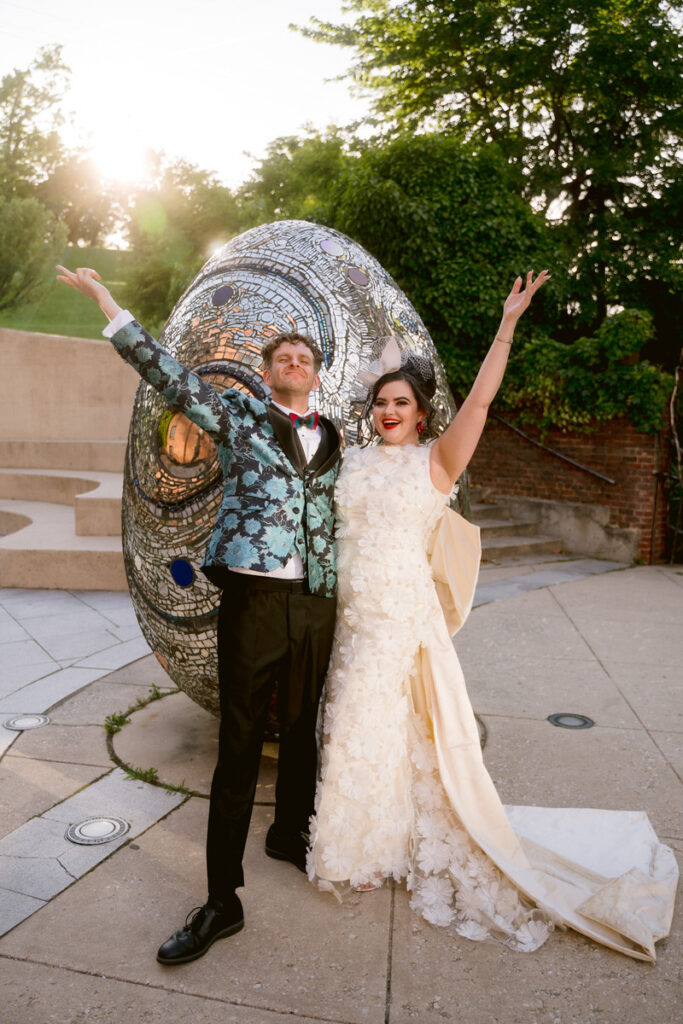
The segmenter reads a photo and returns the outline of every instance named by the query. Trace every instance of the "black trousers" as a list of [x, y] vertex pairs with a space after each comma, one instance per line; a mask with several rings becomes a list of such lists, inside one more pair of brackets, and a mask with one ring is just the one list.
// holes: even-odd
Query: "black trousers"
[[267, 714], [276, 681], [278, 685], [278, 710], [281, 726], [275, 813], [275, 828], [285, 837], [307, 831], [314, 804], [317, 764], [315, 729], [318, 703], [328, 663], [333, 638], [336, 600], [307, 595], [304, 584], [226, 572], [220, 605], [217, 636], [221, 714], [218, 760], [211, 788], [207, 845], [207, 869], [210, 900], [223, 900], [244, 882], [242, 863], [255, 794]]

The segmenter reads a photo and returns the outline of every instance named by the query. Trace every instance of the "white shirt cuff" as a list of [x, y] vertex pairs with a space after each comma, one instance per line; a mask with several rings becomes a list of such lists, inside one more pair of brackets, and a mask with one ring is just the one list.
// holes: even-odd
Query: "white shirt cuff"
[[102, 331], [103, 337], [110, 338], [116, 333], [136, 318], [127, 310], [121, 310], [109, 323]]

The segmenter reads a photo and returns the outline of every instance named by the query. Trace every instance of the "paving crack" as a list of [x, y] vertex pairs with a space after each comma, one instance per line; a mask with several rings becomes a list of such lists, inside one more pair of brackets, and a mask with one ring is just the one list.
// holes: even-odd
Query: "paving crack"
[[349, 1024], [348, 1017], [342, 1018], [322, 1016], [316, 1011], [315, 1018], [309, 1014], [283, 1008], [279, 1006], [273, 1006], [241, 1000], [225, 999], [202, 992], [195, 992], [155, 983], [149, 980], [142, 981], [115, 974], [106, 974], [101, 971], [93, 971], [29, 957], [15, 956], [0, 952], [0, 960], [36, 965], [64, 971], [74, 974], [101, 980], [113, 981], [194, 999], [201, 999], [221, 1005], [232, 1007], [243, 1007], [263, 1011], [306, 1021], [314, 1021], [318, 1024]]

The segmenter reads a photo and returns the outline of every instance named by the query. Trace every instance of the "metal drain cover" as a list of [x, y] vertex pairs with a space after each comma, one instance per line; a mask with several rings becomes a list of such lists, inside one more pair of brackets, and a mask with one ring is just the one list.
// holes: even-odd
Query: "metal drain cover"
[[68, 826], [64, 837], [73, 843], [83, 845], [97, 845], [113, 841], [126, 834], [130, 828], [130, 824], [122, 819], [110, 817], [93, 817]]
[[548, 716], [547, 720], [554, 726], [570, 729], [586, 729], [594, 726], [594, 721], [586, 716], [574, 713], [559, 713]]
[[14, 716], [3, 723], [4, 728], [15, 731], [24, 731], [41, 727], [50, 723], [49, 717], [37, 714], [24, 714]]

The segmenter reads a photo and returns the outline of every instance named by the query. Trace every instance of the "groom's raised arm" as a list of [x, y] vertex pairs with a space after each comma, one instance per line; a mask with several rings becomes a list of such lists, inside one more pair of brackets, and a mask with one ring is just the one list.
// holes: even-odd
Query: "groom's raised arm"
[[216, 439], [226, 437], [230, 429], [230, 412], [214, 388], [194, 372], [181, 364], [140, 325], [129, 312], [120, 308], [104, 285], [100, 283], [98, 273], [88, 268], [78, 268], [74, 273], [59, 265], [58, 280], [73, 287], [87, 297], [96, 301], [110, 322], [103, 332], [119, 353], [140, 375], [143, 379], [161, 393], [169, 404], [180, 409], [190, 419]]

